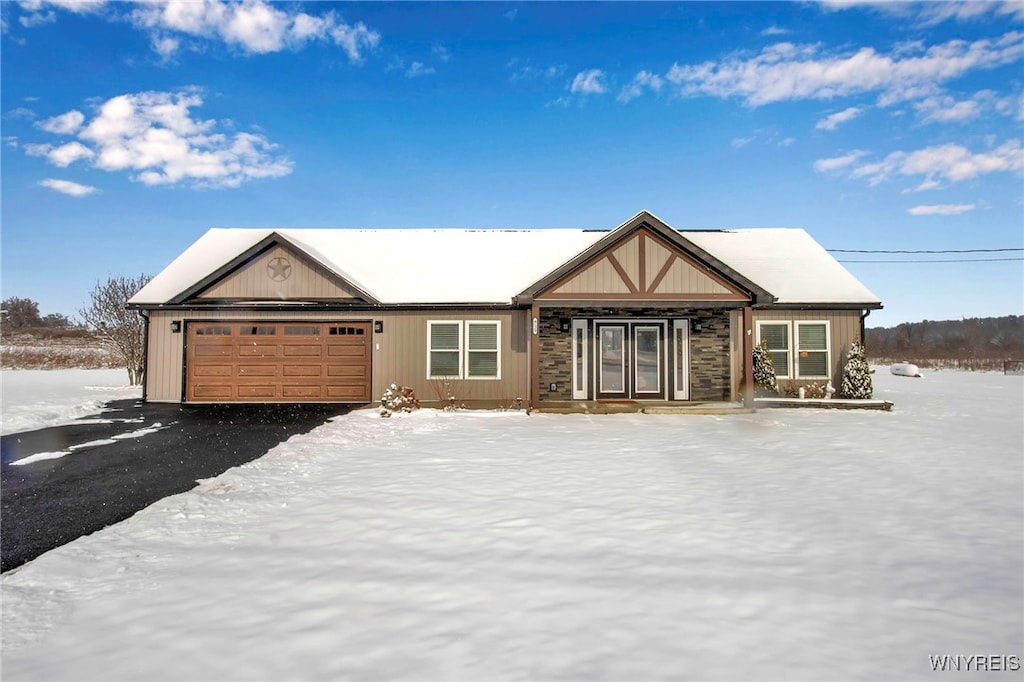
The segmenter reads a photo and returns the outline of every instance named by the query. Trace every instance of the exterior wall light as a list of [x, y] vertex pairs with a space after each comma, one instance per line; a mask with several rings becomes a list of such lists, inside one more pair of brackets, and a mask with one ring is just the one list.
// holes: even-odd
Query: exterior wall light
[[180, 333], [182, 324], [180, 320], [174, 320], [170, 322], [170, 329], [171, 333]]
[[373, 329], [374, 333], [383, 333], [384, 324], [382, 320], [377, 320], [373, 322]]

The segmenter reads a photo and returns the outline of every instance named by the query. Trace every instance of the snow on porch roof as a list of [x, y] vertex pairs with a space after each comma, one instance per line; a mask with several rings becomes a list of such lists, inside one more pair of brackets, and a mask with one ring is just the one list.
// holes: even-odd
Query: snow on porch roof
[[[606, 236], [609, 232], [574, 229], [505, 230], [501, 229], [210, 229], [129, 301], [135, 305], [166, 304], [276, 232], [329, 269], [382, 304], [509, 304], [513, 297]], [[821, 303], [878, 305], [879, 300], [802, 229], [682, 230], [681, 235], [776, 296], [779, 304]]]

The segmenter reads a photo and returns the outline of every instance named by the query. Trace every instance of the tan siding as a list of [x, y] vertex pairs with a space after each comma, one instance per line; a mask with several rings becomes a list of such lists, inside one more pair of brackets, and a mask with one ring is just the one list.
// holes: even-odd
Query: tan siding
[[657, 240], [653, 238], [646, 238], [645, 243], [646, 265], [646, 281], [642, 283], [642, 290], [648, 291], [667, 260], [672, 256], [672, 252]]
[[[847, 311], [807, 310], [753, 310], [754, 331], [756, 340], [756, 326], [758, 321], [828, 321], [830, 325], [830, 357], [833, 386], [838, 390], [841, 384], [843, 368], [851, 343], [856, 340], [860, 340], [860, 311], [856, 310]], [[742, 359], [740, 351], [733, 355], [733, 369], [734, 385], [738, 386], [742, 372]], [[792, 379], [782, 382], [797, 386], [812, 383], [811, 380]]]
[[639, 272], [640, 268], [639, 263], [640, 258], [639, 253], [639, 234], [634, 234], [631, 238], [627, 240], [620, 246], [614, 250], [613, 254], [635, 287], [639, 289], [643, 285], [639, 280]]
[[[305, 258], [280, 245], [277, 245], [200, 294], [197, 298], [204, 299], [283, 300], [334, 299], [349, 299], [358, 298], [356, 292], [328, 278], [321, 269], [307, 262]], [[268, 265], [276, 258], [285, 258], [291, 266], [289, 277], [282, 281], [276, 281], [268, 275]]]
[[607, 258], [600, 259], [551, 292], [555, 294], [589, 294], [596, 295], [604, 293], [619, 293], [624, 294], [629, 293], [629, 289], [613, 266]]
[[662, 281], [653, 293], [664, 294], [678, 294], [689, 297], [698, 296], [704, 294], [722, 294], [737, 293], [722, 285], [703, 271], [681, 258], [677, 258]]
[[384, 325], [384, 333], [372, 335], [372, 397], [377, 400], [387, 385], [393, 382], [413, 387], [422, 401], [436, 400], [434, 387], [426, 377], [426, 337], [428, 320], [500, 320], [502, 336], [501, 375], [500, 380], [463, 380], [456, 383], [457, 398], [466, 401], [497, 401], [510, 403], [516, 398], [527, 399], [529, 373], [527, 355], [529, 322], [528, 311], [492, 311], [440, 312], [436, 311], [339, 313], [321, 312], [298, 313], [291, 311], [259, 312], [241, 310], [221, 311], [151, 311], [147, 375], [147, 399], [154, 402], [180, 402], [182, 393], [182, 381], [184, 332], [175, 334], [170, 331], [170, 321], [175, 320], [261, 320], [356, 321], [381, 320]]

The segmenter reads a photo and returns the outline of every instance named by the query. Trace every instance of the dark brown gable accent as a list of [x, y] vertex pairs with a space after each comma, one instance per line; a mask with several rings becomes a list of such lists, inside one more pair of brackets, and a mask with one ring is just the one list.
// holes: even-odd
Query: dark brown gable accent
[[[545, 287], [534, 297], [539, 300], [673, 300], [750, 301], [750, 293], [683, 251], [678, 246], [666, 240], [644, 223], [613, 241]], [[658, 291], [674, 268], [691, 272], [691, 278], [699, 280], [706, 291]], [[648, 251], [651, 244], [668, 254], [659, 266], [654, 278], [648, 281], [648, 273], [655, 265], [649, 263]], [[633, 259], [623, 262], [618, 254], [627, 250]], [[621, 281], [629, 293], [622, 291], [616, 284]], [[606, 282], [602, 288], [597, 282]]]

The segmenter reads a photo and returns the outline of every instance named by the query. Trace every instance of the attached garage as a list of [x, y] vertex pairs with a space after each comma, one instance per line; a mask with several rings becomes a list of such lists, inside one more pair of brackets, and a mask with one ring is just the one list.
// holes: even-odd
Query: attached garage
[[186, 362], [185, 401], [191, 403], [214, 402], [325, 402], [358, 403], [370, 402], [371, 377], [370, 322], [229, 321], [191, 321], [186, 326]]

